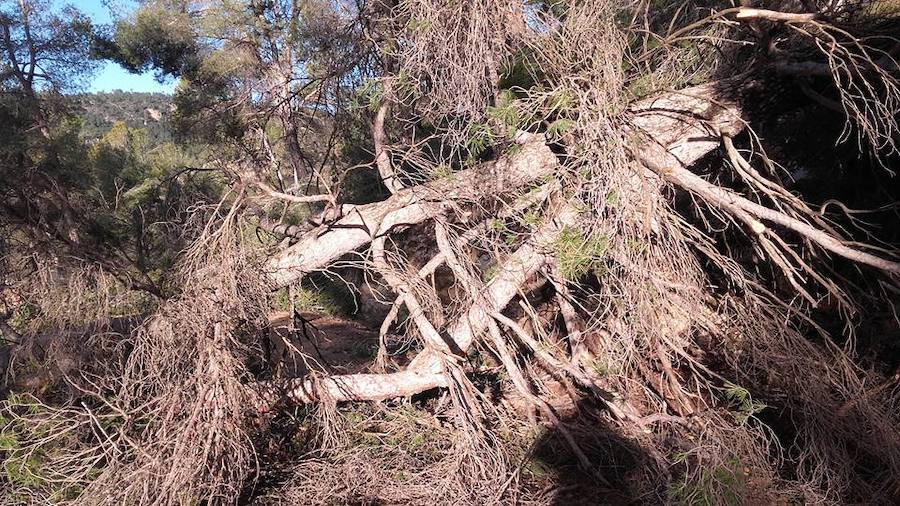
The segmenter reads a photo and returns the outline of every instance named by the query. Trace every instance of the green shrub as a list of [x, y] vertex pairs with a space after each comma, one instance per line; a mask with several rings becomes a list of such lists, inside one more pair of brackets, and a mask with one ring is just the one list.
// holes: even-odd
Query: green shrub
[[609, 240], [606, 236], [600, 235], [585, 236], [579, 231], [566, 225], [553, 245], [554, 256], [558, 264], [562, 276], [570, 280], [578, 280], [598, 267], [609, 246]]
[[[730, 460], [723, 465], [715, 466], [700, 470], [689, 478], [685, 478], [675, 484], [672, 490], [672, 503], [687, 506], [739, 506], [745, 504], [747, 479], [742, 462], [736, 458]], [[676, 462], [687, 460], [688, 454], [680, 454], [675, 457]]]

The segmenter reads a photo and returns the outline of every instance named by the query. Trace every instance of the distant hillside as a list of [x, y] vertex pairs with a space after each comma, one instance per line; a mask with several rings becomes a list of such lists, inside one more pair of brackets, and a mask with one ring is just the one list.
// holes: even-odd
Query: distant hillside
[[160, 93], [127, 92], [117, 90], [109, 92], [81, 94], [76, 97], [82, 110], [83, 127], [82, 134], [86, 139], [96, 139], [101, 137], [117, 122], [124, 122], [128, 127], [145, 129], [149, 140], [153, 145], [169, 141], [172, 137], [169, 120], [172, 112], [172, 96]]

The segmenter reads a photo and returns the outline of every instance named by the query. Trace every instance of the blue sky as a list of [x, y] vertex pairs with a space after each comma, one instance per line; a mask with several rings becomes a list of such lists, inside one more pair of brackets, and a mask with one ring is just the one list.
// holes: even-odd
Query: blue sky
[[[131, 74], [115, 63], [105, 62], [97, 72], [93, 80], [88, 87], [88, 91], [95, 92], [119, 89], [125, 91], [156, 92], [171, 93], [174, 89], [175, 83], [172, 79], [165, 83], [160, 83], [155, 80], [152, 72], [139, 75]], [[91, 17], [95, 24], [111, 24], [113, 20], [113, 13], [123, 16], [137, 7], [137, 3], [131, 0], [57, 0], [57, 5], [71, 4]]]

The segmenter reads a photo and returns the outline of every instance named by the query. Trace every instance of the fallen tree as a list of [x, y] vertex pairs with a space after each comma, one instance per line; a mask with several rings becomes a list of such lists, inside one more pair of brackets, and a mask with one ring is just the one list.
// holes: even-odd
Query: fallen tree
[[[174, 277], [180, 289], [128, 338], [97, 336], [89, 352], [105, 359], [68, 379], [81, 394], [82, 406], [13, 404], [6, 409], [22, 447], [16, 458], [48, 454], [49, 483], [65, 483], [75, 502], [94, 504], [230, 503], [256, 491], [256, 466], [274, 451], [277, 428], [303, 439], [303, 457], [266, 486], [284, 500], [320, 503], [381, 499], [381, 484], [394, 484], [388, 503], [512, 503], [524, 496], [536, 503], [554, 502], [520, 483], [535, 440], [524, 427], [541, 424], [558, 436], [574, 463], [605, 488], [631, 488], [640, 500], [693, 503], [893, 501], [900, 470], [894, 379], [854, 354], [858, 314], [891, 307], [900, 268], [897, 251], [844, 207], [844, 215], [828, 214], [790, 184], [774, 157], [780, 142], [757, 131], [760, 116], [778, 116], [782, 101], [834, 112], [823, 93], [836, 95], [840, 120], [869, 146], [874, 171], [893, 155], [899, 77], [884, 26], [865, 11], [832, 3], [812, 13], [786, 2], [780, 11], [724, 6], [717, 10], [664, 2], [655, 13], [641, 5], [604, 1], [542, 3], [419, 0], [345, 5], [312, 1], [322, 13], [267, 3], [250, 9], [181, 7], [183, 33], [203, 34], [166, 52], [196, 51], [160, 70], [188, 77], [181, 113], [229, 132], [238, 113], [243, 130], [209, 162], [228, 176], [226, 192], [207, 212]], [[307, 361], [307, 377], [281, 377], [270, 370], [265, 330], [274, 292], [284, 295], [301, 331], [306, 327], [297, 292], [338, 273], [337, 267], [357, 270], [387, 295], [388, 317], [375, 323], [383, 339], [369, 371], [345, 375], [296, 349], [290, 358]], [[407, 448], [403, 465], [416, 467], [413, 481], [363, 444], [382, 434], [381, 425], [348, 438], [348, 412], [373, 402], [376, 418], [413, 403], [432, 414], [412, 421], [441, 435], [439, 456]], [[633, 448], [634, 475], [620, 471], [620, 456], [599, 436], [601, 424]], [[341, 203], [361, 172], [383, 199], [363, 204]], [[796, 96], [784, 92], [784, 69], [819, 69]], [[130, 47], [152, 10], [122, 33], [125, 56], [138, 59], [144, 46]], [[245, 32], [204, 32], [222, 26], [222, 12], [244, 21], [252, 13]], [[349, 159], [361, 131], [371, 154]], [[573, 423], [580, 408], [594, 416], [587, 431]], [[221, 77], [217, 61], [244, 62]], [[768, 66], [769, 51], [786, 61]], [[389, 335], [404, 346], [387, 347]]]
[[[298, 281], [304, 273], [328, 267], [328, 263], [350, 253], [376, 238], [388, 234], [397, 225], [407, 226], [438, 217], [452, 207], [514, 191], [542, 177], [552, 176], [559, 167], [555, 157], [539, 136], [522, 135], [528, 143], [521, 153], [504, 160], [459, 173], [451, 180], [404, 189], [383, 202], [354, 207], [345, 218], [313, 230], [269, 263], [271, 284], [276, 287]], [[681, 165], [688, 166], [720, 146], [716, 135], [736, 135], [744, 126], [739, 107], [728, 96], [716, 93], [724, 86], [714, 83], [643, 100], [630, 108], [635, 126], [652, 142], [660, 146]], [[564, 227], [578, 227], [578, 215], [574, 203], [568, 203], [497, 268], [497, 274], [484, 288], [484, 293], [443, 332], [450, 344], [446, 351], [467, 352], [477, 336], [486, 332], [496, 313], [501, 313], [529, 279], [552, 262], [552, 245]], [[441, 386], [446, 386], [446, 378], [441, 375], [441, 357], [435, 349], [429, 349], [413, 360], [405, 371], [381, 375], [357, 375], [293, 381], [276, 387], [294, 401], [304, 403], [325, 397], [338, 401], [382, 400], [410, 395]]]
[[271, 286], [277, 288], [297, 282], [307, 273], [324, 268], [342, 256], [365, 245], [374, 239], [390, 233], [393, 227], [413, 225], [438, 216], [454, 203], [474, 203], [516, 191], [525, 185], [552, 174], [557, 166], [555, 157], [539, 136], [523, 133], [516, 139], [522, 147], [516, 154], [455, 173], [453, 177], [402, 190], [385, 201], [356, 206], [342, 205], [339, 220], [323, 224], [308, 232], [293, 245], [271, 259], [266, 267]]

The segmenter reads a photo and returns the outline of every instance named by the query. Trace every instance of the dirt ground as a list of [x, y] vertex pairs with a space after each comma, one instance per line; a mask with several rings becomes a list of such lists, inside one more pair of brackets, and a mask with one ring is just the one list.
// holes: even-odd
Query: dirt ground
[[365, 372], [377, 354], [378, 346], [378, 333], [357, 322], [337, 318], [321, 314], [309, 312], [302, 312], [299, 318], [294, 318], [289, 312], [278, 312], [270, 315], [270, 360], [278, 375], [286, 377], [295, 377], [308, 373], [311, 369], [337, 374]]

